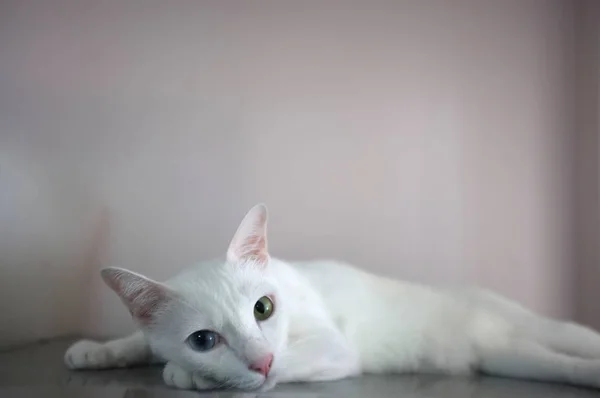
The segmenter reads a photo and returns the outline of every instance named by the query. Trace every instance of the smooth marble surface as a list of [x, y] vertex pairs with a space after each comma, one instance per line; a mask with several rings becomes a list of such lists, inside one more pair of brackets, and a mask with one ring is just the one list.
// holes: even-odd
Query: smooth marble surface
[[261, 394], [225, 391], [213, 392], [200, 392], [172, 390], [163, 385], [160, 374], [161, 369], [156, 367], [101, 371], [69, 371], [62, 365], [62, 356], [70, 341], [59, 340], [24, 347], [6, 352], [0, 353], [0, 397], [98, 397], [140, 398], [149, 397], [182, 398], [203, 396], [252, 398], [257, 397], [328, 397], [337, 396], [351, 398], [357, 397], [454, 398], [559, 398], [583, 398], [600, 397], [600, 391], [589, 390], [564, 385], [539, 383], [487, 377], [467, 378], [442, 377], [427, 375], [385, 376], [370, 376], [328, 383], [278, 385], [274, 390]]

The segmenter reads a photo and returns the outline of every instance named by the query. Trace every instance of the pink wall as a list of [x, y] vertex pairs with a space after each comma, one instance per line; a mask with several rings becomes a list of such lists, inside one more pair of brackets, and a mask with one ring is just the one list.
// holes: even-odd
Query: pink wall
[[580, 22], [577, 29], [576, 110], [575, 151], [577, 155], [575, 163], [575, 208], [574, 221], [576, 262], [579, 266], [580, 270], [576, 284], [578, 287], [576, 299], [577, 304], [577, 317], [586, 323], [600, 329], [600, 312], [598, 306], [600, 279], [600, 72], [600, 2], [593, 0], [580, 1], [576, 10]]
[[[3, 327], [0, 343], [79, 330], [92, 334], [117, 334], [132, 328], [126, 312], [99, 280], [92, 260], [86, 259], [93, 224], [102, 208], [109, 209], [110, 231], [100, 264], [126, 267], [163, 279], [195, 260], [223, 253], [240, 217], [254, 202], [265, 201], [271, 209], [270, 235], [273, 254], [289, 258], [338, 257], [382, 273], [434, 283], [476, 283], [491, 287], [546, 314], [572, 316], [575, 273], [572, 233], [572, 42], [572, 10], [569, 1], [480, 0], [370, 2], [178, 2], [83, 2], [61, 0], [56, 2], [4, 1], [0, 10], [0, 155], [1, 166], [0, 196], [20, 194], [23, 184], [33, 184], [31, 202], [0, 200], [0, 222], [10, 219], [0, 231], [1, 302], [25, 303], [27, 314], [59, 308], [63, 315], [52, 329], [36, 316]], [[5, 304], [3, 311], [17, 315], [19, 310]], [[47, 242], [49, 253], [39, 251], [39, 242]], [[52, 266], [39, 264], [38, 258], [52, 259]], [[38, 217], [49, 217], [41, 230]], [[90, 271], [91, 285], [81, 282]]]

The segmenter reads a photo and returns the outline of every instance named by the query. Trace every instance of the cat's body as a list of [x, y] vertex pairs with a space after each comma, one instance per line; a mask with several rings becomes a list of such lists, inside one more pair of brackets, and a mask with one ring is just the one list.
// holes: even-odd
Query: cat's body
[[[600, 335], [585, 327], [544, 318], [510, 301], [485, 290], [445, 290], [383, 278], [339, 262], [323, 261], [290, 263], [269, 257], [266, 248], [266, 208], [257, 205], [245, 218], [230, 246], [227, 258], [203, 263], [184, 271], [167, 282], [160, 284], [128, 271], [114, 268], [104, 271], [103, 277], [129, 308], [142, 331], [123, 339], [102, 343], [84, 341], [77, 343], [66, 352], [65, 359], [70, 368], [103, 368], [148, 363], [155, 355], [165, 362], [164, 379], [171, 387], [203, 389], [234, 387], [244, 389], [267, 389], [279, 382], [333, 380], [368, 373], [406, 373], [419, 372], [465, 375], [480, 372], [495, 375], [569, 383], [600, 388]], [[274, 309], [266, 315], [256, 311], [271, 302]], [[207, 336], [218, 342], [206, 350]], [[198, 330], [217, 334], [193, 334]]]

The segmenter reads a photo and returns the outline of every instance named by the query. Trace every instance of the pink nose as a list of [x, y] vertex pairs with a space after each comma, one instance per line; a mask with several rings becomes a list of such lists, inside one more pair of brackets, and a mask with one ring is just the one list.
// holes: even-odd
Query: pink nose
[[250, 365], [249, 368], [251, 370], [259, 373], [266, 377], [269, 373], [273, 360], [273, 354], [268, 354], [268, 355]]

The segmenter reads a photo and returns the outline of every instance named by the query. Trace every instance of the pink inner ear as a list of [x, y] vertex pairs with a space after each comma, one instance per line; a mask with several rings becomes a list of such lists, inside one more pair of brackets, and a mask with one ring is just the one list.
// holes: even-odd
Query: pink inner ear
[[128, 307], [132, 316], [138, 321], [143, 324], [148, 324], [152, 322], [159, 308], [167, 299], [167, 294], [159, 288], [155, 286], [144, 289], [145, 288], [139, 288], [129, 294], [127, 300], [129, 303]]
[[266, 261], [268, 256], [266, 248], [266, 240], [264, 236], [257, 235], [253, 235], [246, 238], [240, 248], [239, 257], [249, 259], [251, 258], [262, 262]]
[[143, 324], [147, 324], [151, 323], [161, 305], [165, 303], [168, 299], [167, 293], [159, 286], [151, 282], [144, 280], [140, 280], [125, 282], [123, 274], [119, 273], [110, 277], [104, 277], [107, 284], [117, 293], [128, 309], [133, 318]]
[[267, 217], [266, 207], [263, 205], [257, 205], [251, 209], [243, 219], [234, 236], [230, 244], [227, 255], [228, 260], [235, 262], [243, 261], [242, 262], [252, 261], [265, 266], [269, 258], [267, 247], [266, 229]]

